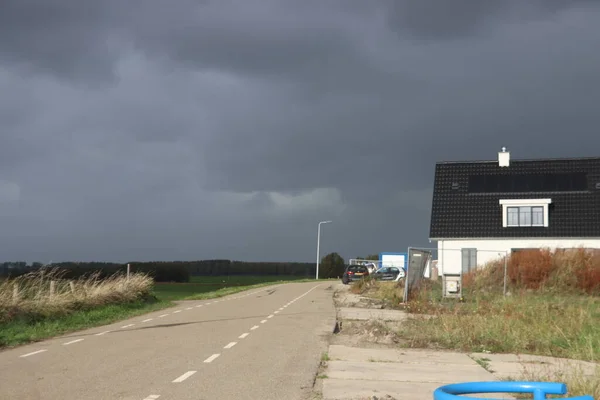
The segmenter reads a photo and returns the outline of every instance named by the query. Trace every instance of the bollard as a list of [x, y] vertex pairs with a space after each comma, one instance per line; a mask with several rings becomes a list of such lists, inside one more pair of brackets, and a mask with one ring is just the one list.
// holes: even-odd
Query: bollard
[[[464, 399], [459, 395], [470, 394], [509, 393], [532, 394], [534, 400], [545, 400], [547, 395], [565, 395], [567, 392], [567, 386], [563, 383], [535, 382], [518, 382], [474, 382], [451, 384], [440, 387], [434, 391], [434, 400], [457, 400]], [[582, 396], [566, 398], [572, 400], [594, 400], [592, 396]], [[485, 400], [484, 398], [468, 397], [472, 400], [474, 399]]]

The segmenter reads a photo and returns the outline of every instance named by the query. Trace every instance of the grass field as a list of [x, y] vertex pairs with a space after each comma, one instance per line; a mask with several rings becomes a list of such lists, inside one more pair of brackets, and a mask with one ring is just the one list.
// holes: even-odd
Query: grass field
[[111, 323], [149, 312], [171, 307], [174, 301], [188, 299], [206, 299], [224, 296], [242, 291], [278, 283], [307, 281], [303, 277], [287, 276], [214, 276], [212, 277], [193, 277], [190, 283], [158, 283], [148, 286], [145, 280], [140, 280], [141, 287], [137, 295], [131, 296], [129, 291], [124, 291], [129, 297], [116, 297], [98, 283], [87, 282], [88, 287], [96, 287], [96, 297], [88, 295], [84, 298], [91, 304], [81, 303], [84, 299], [73, 297], [68, 290], [61, 292], [60, 296], [54, 296], [51, 301], [46, 297], [40, 295], [41, 280], [34, 280], [23, 293], [35, 293], [34, 297], [29, 298], [24, 295], [18, 309], [12, 303], [12, 287], [6, 282], [0, 289], [0, 348], [14, 346], [92, 327]]
[[203, 298], [218, 297], [234, 293], [240, 290], [246, 290], [255, 285], [272, 284], [280, 282], [302, 282], [304, 277], [288, 276], [213, 276], [201, 277], [195, 276], [190, 279], [191, 283], [155, 283], [154, 288], [154, 295], [161, 300], [170, 301], [181, 300], [191, 298], [198, 299]]
[[[600, 362], [600, 297], [566, 292], [523, 290], [515, 290], [511, 296], [505, 297], [497, 293], [466, 290], [464, 303], [450, 299], [442, 300], [441, 283], [425, 281], [416, 300], [409, 302], [407, 309], [410, 313], [434, 315], [431, 319], [411, 318], [406, 321], [394, 332], [402, 341], [404, 346], [416, 348], [444, 348], [467, 352], [479, 352], [531, 354]], [[600, 399], [600, 365], [595, 375], [591, 377], [577, 371], [569, 371], [563, 375], [553, 374], [513, 377], [518, 380], [563, 381], [568, 385], [571, 395], [591, 394]], [[352, 291], [383, 300], [397, 306], [403, 290], [395, 285], [378, 282], [363, 282], [353, 284]]]

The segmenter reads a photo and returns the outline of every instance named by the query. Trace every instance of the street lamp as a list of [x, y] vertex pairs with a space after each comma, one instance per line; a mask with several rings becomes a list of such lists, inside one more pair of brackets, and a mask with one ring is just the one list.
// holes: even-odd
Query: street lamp
[[333, 221], [322, 221], [318, 223], [318, 228], [317, 247], [317, 251], [316, 270], [316, 279], [318, 280], [319, 271], [320, 255], [320, 235], [321, 225], [324, 224], [330, 223]]

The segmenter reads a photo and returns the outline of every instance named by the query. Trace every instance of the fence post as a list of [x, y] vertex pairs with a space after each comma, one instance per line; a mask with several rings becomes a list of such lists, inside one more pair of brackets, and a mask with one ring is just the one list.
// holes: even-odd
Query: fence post
[[54, 297], [53, 296], [55, 293], [55, 286], [56, 282], [53, 280], [51, 280], [50, 283], [50, 297]]
[[505, 252], [504, 261], [504, 279], [503, 286], [504, 284], [503, 291], [503, 296], [506, 297], [507, 291], [507, 258], [508, 252]]
[[74, 294], [75, 292], [75, 285], [73, 281], [69, 281], [69, 285], [72, 293]]
[[18, 302], [19, 298], [19, 287], [18, 283], [14, 283], [13, 286], [13, 303], [14, 303]]
[[127, 279], [129, 282], [130, 274], [130, 265], [128, 262], [127, 267]]

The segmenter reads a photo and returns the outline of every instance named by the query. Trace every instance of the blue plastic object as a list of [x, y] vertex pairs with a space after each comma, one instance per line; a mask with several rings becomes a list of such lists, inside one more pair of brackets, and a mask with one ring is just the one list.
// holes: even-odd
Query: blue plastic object
[[[524, 393], [533, 394], [533, 400], [545, 400], [547, 395], [565, 395], [567, 392], [567, 386], [563, 383], [533, 382], [474, 382], [451, 384], [440, 387], [434, 391], [434, 400], [453, 400], [468, 399], [459, 395], [467, 394], [512, 393]], [[592, 396], [579, 396], [564, 399], [577, 400], [594, 400]], [[488, 400], [490, 399], [467, 397], [471, 400]]]

